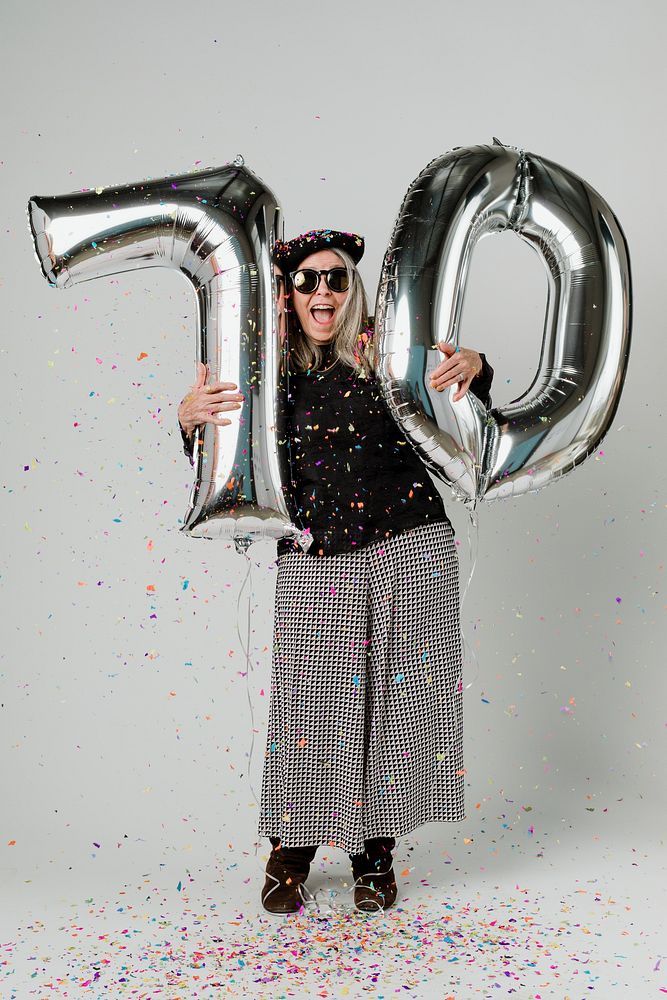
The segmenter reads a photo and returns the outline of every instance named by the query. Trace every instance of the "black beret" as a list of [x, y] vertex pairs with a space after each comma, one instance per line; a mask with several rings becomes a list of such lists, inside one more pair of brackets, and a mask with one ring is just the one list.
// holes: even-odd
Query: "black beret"
[[287, 242], [276, 240], [274, 245], [273, 260], [283, 271], [286, 276], [296, 270], [301, 262], [311, 254], [321, 250], [330, 249], [334, 250], [339, 249], [347, 252], [357, 264], [363, 255], [365, 246], [363, 237], [352, 233], [347, 233], [326, 229], [320, 229], [307, 232]]

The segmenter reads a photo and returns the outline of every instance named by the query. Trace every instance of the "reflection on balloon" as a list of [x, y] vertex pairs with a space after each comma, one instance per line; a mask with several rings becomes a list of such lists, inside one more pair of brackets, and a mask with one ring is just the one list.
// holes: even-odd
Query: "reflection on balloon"
[[[376, 373], [391, 412], [429, 469], [450, 486], [456, 499], [474, 507], [479, 499], [490, 500], [536, 491], [573, 469], [596, 449], [612, 422], [619, 401], [628, 360], [631, 324], [631, 286], [628, 248], [619, 223], [605, 200], [582, 179], [548, 159], [504, 145], [495, 139], [491, 145], [458, 147], [430, 162], [411, 185], [402, 204], [383, 263], [375, 310], [377, 337]], [[442, 393], [430, 388], [430, 372], [444, 359], [436, 345], [441, 341], [457, 343], [470, 259], [477, 241], [488, 234], [513, 231], [539, 254], [547, 270], [548, 298], [539, 368], [529, 389], [506, 407], [486, 410], [471, 392], [452, 404], [457, 384]]]
[[279, 378], [282, 350], [279, 334], [271, 253], [282, 213], [271, 191], [238, 160], [221, 168], [57, 197], [33, 197], [27, 206], [31, 230], [42, 273], [53, 286], [62, 287], [132, 269], [160, 266], [175, 268], [191, 282], [197, 301], [196, 360], [210, 365], [210, 381], [234, 381], [246, 398], [240, 410], [230, 416], [233, 424], [222, 426], [206, 423], [196, 434], [196, 476], [182, 530], [190, 536], [233, 539], [239, 552], [256, 539], [293, 537], [307, 550], [312, 538], [291, 523], [286, 502], [289, 480], [285, 450], [278, 442], [284, 438], [283, 380]]

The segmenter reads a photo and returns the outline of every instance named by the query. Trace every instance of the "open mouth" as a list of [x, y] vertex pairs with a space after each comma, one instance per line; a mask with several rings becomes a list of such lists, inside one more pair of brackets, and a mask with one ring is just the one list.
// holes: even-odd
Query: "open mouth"
[[310, 311], [313, 318], [318, 325], [327, 325], [331, 323], [333, 319], [335, 310], [332, 306], [313, 306]]

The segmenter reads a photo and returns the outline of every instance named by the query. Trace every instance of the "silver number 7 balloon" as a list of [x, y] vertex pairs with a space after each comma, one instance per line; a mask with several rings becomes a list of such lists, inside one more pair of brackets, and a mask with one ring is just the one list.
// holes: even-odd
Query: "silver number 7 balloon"
[[232, 425], [217, 426], [207, 422], [196, 437], [196, 476], [182, 530], [190, 536], [233, 539], [238, 552], [258, 538], [294, 537], [306, 550], [312, 540], [291, 522], [286, 501], [286, 450], [278, 445], [284, 435], [283, 381], [277, 376], [282, 360], [271, 255], [282, 213], [271, 191], [245, 167], [241, 158], [221, 168], [56, 197], [33, 196], [27, 207], [31, 231], [44, 276], [53, 286], [62, 287], [133, 269], [161, 266], [177, 269], [194, 287], [197, 305], [197, 360], [210, 365], [210, 381], [233, 381], [246, 398], [240, 410], [231, 415]]
[[[450, 486], [455, 498], [474, 508], [479, 499], [490, 500], [536, 491], [573, 469], [596, 449], [616, 413], [628, 360], [631, 324], [631, 285], [628, 249], [619, 223], [605, 200], [582, 179], [550, 160], [504, 145], [494, 138], [493, 144], [457, 148], [429, 163], [412, 184], [405, 197], [383, 263], [376, 305], [376, 373], [390, 411], [429, 469]], [[487, 411], [472, 392], [452, 403], [457, 384], [442, 393], [430, 388], [430, 373], [443, 359], [436, 345], [441, 341], [457, 343], [469, 263], [477, 241], [486, 235], [511, 230], [538, 252], [545, 266], [548, 280], [548, 299], [539, 368], [528, 391], [505, 407]]]

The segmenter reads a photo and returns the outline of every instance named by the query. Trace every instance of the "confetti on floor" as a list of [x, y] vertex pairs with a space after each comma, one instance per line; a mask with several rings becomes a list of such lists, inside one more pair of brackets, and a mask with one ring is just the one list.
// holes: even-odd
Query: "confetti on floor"
[[[647, 940], [628, 900], [608, 894], [593, 878], [584, 885], [568, 879], [568, 891], [537, 891], [519, 884], [501, 891], [498, 886], [446, 889], [425, 880], [429, 893], [399, 878], [399, 901], [386, 913], [363, 914], [353, 909], [350, 882], [339, 871], [336, 877], [311, 869], [309, 904], [299, 913], [276, 917], [263, 911], [258, 899], [261, 880], [246, 877], [254, 862], [246, 860], [242, 887], [211, 890], [211, 872], [203, 872], [201, 891], [191, 871], [173, 893], [145, 878], [108, 900], [90, 896], [82, 902], [62, 905], [57, 917], [22, 921], [13, 939], [0, 941], [0, 999], [98, 997], [183, 1000], [224, 996], [280, 998], [311, 996], [322, 998], [368, 996], [383, 1000], [396, 996], [465, 1000], [517, 995], [528, 1000], [579, 1000], [591, 996], [657, 997], [667, 986], [659, 955], [651, 959]], [[647, 987], [639, 994], [632, 986], [640, 974]], [[649, 985], [649, 977], [664, 976]]]

